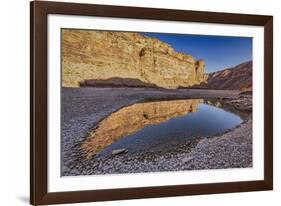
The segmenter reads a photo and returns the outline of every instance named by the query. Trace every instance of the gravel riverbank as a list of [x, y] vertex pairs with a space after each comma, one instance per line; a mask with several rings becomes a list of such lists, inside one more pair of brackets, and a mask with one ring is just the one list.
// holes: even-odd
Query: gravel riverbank
[[233, 130], [222, 135], [209, 138], [203, 138], [191, 141], [187, 141], [184, 147], [176, 149], [173, 151], [162, 153], [145, 153], [129, 155], [125, 153], [117, 155], [112, 155], [105, 158], [99, 158], [94, 160], [91, 164], [94, 167], [88, 167], [84, 174], [94, 174], [127, 173], [170, 171], [186, 170], [207, 169], [238, 168], [252, 167], [252, 143], [251, 120], [248, 120]]
[[235, 91], [213, 90], [186, 89], [176, 90], [129, 88], [63, 88], [62, 91], [62, 150], [62, 175], [78, 175], [114, 173], [167, 171], [201, 169], [251, 167], [252, 163], [252, 121], [250, 115], [246, 115], [245, 121], [236, 128], [219, 136], [208, 138], [189, 139], [178, 148], [163, 152], [153, 152], [128, 154], [125, 150], [119, 154], [102, 157], [94, 157], [91, 159], [86, 159], [86, 155], [81, 149], [81, 145], [85, 140], [89, 132], [93, 130], [100, 121], [111, 113], [125, 106], [147, 100], [189, 98], [219, 99], [223, 99], [231, 105], [241, 105], [241, 101], [234, 101], [234, 104], [228, 102], [235, 100], [239, 100], [239, 92]]

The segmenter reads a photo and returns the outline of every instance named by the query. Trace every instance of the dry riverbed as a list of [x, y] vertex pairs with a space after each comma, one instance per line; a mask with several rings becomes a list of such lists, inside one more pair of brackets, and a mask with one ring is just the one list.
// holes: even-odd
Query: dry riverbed
[[[197, 169], [234, 168], [248, 167], [252, 167], [252, 131], [251, 108], [251, 96], [246, 95], [240, 96], [238, 91], [187, 89], [176, 90], [131, 88], [92, 88], [62, 88], [62, 95], [62, 175], [80, 175], [122, 173], [163, 171], [190, 170]], [[170, 99], [177, 99], [179, 98], [199, 98], [210, 99], [209, 104], [217, 104], [218, 99], [223, 103], [219, 106], [231, 111], [236, 110], [243, 115], [244, 122], [234, 129], [211, 138], [205, 138], [207, 137], [186, 140], [180, 147], [172, 149], [168, 151], [139, 153], [129, 154], [125, 149], [121, 148], [110, 155], [103, 157], [94, 157], [88, 160], [81, 147], [87, 136], [96, 126], [99, 122], [111, 113], [125, 106], [140, 102], [149, 100]]]

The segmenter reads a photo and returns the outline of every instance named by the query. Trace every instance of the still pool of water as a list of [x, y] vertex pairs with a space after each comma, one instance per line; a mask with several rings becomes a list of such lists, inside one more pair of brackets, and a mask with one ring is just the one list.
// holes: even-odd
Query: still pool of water
[[84, 147], [89, 154], [108, 155], [115, 149], [125, 148], [128, 152], [147, 151], [163, 151], [177, 147], [186, 142], [186, 140], [193, 138], [208, 137], [222, 133], [239, 125], [243, 120], [237, 115], [221, 108], [206, 104], [201, 100], [177, 100], [140, 103], [120, 109], [101, 122], [97, 128], [88, 139], [84, 145]]

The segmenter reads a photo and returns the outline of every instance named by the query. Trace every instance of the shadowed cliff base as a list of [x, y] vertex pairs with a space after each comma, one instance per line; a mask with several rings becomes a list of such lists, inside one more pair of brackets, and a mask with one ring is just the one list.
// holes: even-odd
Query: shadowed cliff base
[[[186, 87], [182, 86], [175, 88], [169, 88], [172, 89], [208, 89], [231, 90], [238, 90], [247, 93], [252, 93], [252, 61], [248, 61], [240, 64], [236, 66], [215, 72], [207, 74], [207, 81], [202, 83]], [[112, 77], [107, 79], [96, 79], [84, 80], [79, 83], [81, 87], [85, 86], [92, 87], [124, 87], [149, 88], [153, 88], [166, 89], [163, 87], [159, 86], [155, 84], [147, 83], [139, 79], [131, 78]]]
[[159, 88], [158, 86], [154, 84], [150, 84], [142, 81], [138, 79], [128, 78], [112, 77], [114, 78], [104, 79], [97, 79], [85, 80], [79, 83], [81, 87], [85, 86], [92, 87], [134, 87], [139, 88], [137, 87], [148, 88]]

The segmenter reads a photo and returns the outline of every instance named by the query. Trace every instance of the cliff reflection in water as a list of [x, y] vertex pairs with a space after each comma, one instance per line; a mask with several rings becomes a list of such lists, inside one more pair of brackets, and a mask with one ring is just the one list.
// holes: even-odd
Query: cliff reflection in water
[[113, 113], [108, 117], [102, 121], [100, 123], [96, 129], [89, 135], [85, 142], [82, 146], [82, 149], [86, 152], [87, 158], [91, 158], [94, 155], [98, 153], [108, 146], [117, 141], [123, 137], [133, 134], [147, 126], [152, 125], [159, 124], [167, 121], [175, 117], [186, 115], [190, 113], [196, 112], [199, 104], [204, 101], [201, 99], [191, 99], [189, 100], [181, 100], [159, 101], [143, 103], [137, 103], [133, 105], [123, 108], [118, 111]]

